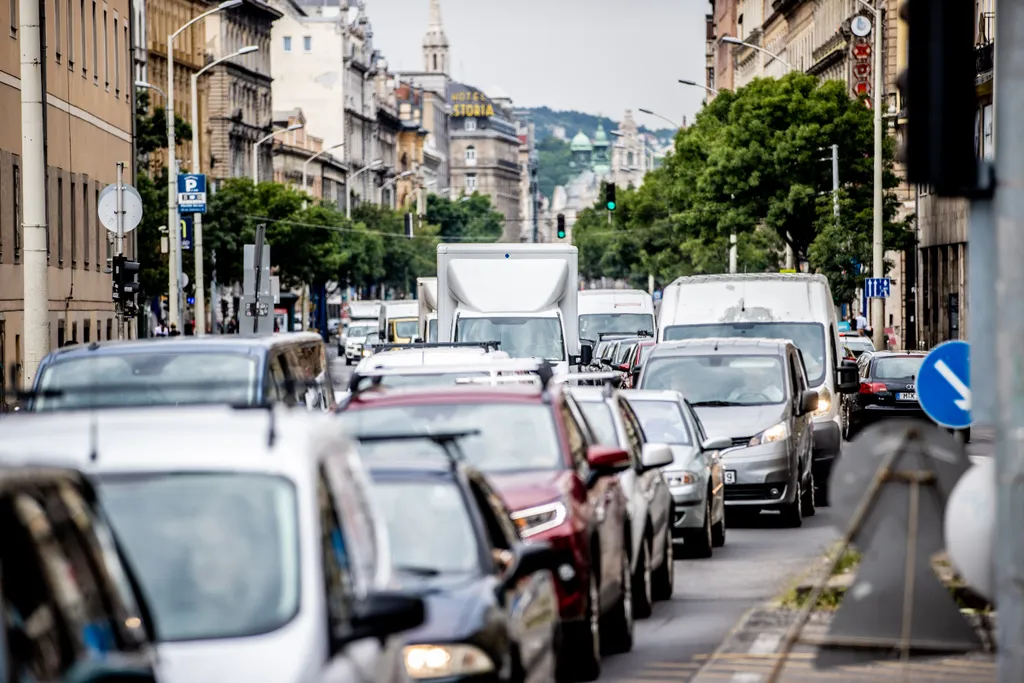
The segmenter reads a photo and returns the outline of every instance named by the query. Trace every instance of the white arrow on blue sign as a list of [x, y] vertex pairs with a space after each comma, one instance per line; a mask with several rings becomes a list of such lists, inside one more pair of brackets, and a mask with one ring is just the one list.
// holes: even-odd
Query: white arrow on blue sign
[[925, 413], [939, 425], [953, 429], [965, 429], [972, 424], [971, 406], [973, 401], [970, 385], [969, 343], [964, 341], [949, 341], [936, 346], [926, 357], [921, 364], [916, 380], [916, 388], [920, 404]]
[[889, 278], [866, 278], [864, 290], [866, 298], [889, 298], [891, 282]]

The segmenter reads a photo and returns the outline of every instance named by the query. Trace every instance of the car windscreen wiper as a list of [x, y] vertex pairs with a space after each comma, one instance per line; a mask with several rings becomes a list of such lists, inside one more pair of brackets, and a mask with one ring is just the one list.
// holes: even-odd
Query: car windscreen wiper
[[440, 575], [440, 570], [431, 567], [407, 565], [397, 565], [394, 569], [400, 572], [406, 573], [421, 577], [434, 577]]
[[712, 407], [717, 407], [740, 406], [745, 404], [737, 402], [720, 400], [712, 400], [708, 401], [695, 402], [690, 405], [697, 407], [703, 406]]

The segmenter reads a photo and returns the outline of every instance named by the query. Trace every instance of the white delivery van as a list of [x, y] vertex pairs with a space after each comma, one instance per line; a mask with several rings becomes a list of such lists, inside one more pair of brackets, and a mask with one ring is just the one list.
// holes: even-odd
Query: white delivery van
[[601, 335], [638, 335], [642, 333], [655, 337], [655, 322], [654, 307], [651, 295], [641, 290], [629, 289], [595, 289], [593, 290], [579, 290], [578, 297], [579, 332], [581, 340], [591, 341], [596, 346], [601, 339]]
[[437, 329], [437, 277], [422, 277], [417, 279], [417, 294], [419, 325], [419, 339], [428, 343], [434, 343], [438, 342]]
[[819, 392], [819, 408], [813, 413], [814, 435], [814, 472], [818, 503], [827, 505], [829, 476], [834, 459], [839, 456], [842, 432], [840, 394], [857, 392], [858, 386], [856, 367], [841, 363], [836, 311], [827, 278], [817, 274], [790, 274], [760, 273], [692, 276], [679, 278], [664, 289], [658, 320], [658, 341], [723, 337], [790, 339], [801, 350], [809, 386]]
[[347, 366], [362, 359], [363, 344], [370, 333], [376, 334], [379, 326], [379, 321], [381, 302], [377, 300], [370, 301], [350, 301], [348, 305], [349, 325], [344, 336], [339, 336], [338, 353], [339, 357], [344, 357]]
[[491, 244], [440, 244], [437, 248], [438, 341], [500, 342], [499, 348], [513, 358], [540, 358], [550, 360], [558, 373], [566, 373], [569, 367], [590, 363], [592, 347], [588, 344], [582, 349], [578, 335], [577, 292], [578, 274], [578, 252], [575, 246], [560, 244]]
[[378, 321], [378, 330], [381, 343], [411, 343], [418, 337], [418, 303], [414, 300], [394, 300], [381, 303]]

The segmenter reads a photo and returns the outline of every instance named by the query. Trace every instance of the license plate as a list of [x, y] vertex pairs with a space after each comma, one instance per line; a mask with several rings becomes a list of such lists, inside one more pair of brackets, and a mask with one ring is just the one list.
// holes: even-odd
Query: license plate
[[912, 393], [897, 393], [896, 396], [897, 400], [902, 401], [917, 401], [917, 397], [916, 392]]
[[736, 472], [732, 470], [726, 470], [724, 473], [724, 484], [732, 484], [736, 483]]

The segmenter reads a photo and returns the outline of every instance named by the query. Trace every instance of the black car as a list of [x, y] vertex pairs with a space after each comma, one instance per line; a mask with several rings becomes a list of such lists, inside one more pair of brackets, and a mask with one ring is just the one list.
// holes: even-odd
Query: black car
[[558, 664], [556, 656], [561, 636], [558, 599], [551, 573], [559, 563], [559, 555], [544, 542], [524, 544], [502, 501], [480, 473], [462, 462], [456, 440], [465, 434], [414, 436], [361, 437], [361, 449], [373, 477], [377, 507], [386, 520], [394, 569], [400, 588], [425, 599], [427, 620], [420, 627], [404, 634], [403, 660], [410, 678], [414, 680], [540, 682], [554, 681]]
[[71, 683], [156, 683], [149, 620], [138, 586], [124, 561], [98, 504], [94, 490], [80, 474], [62, 468], [0, 468], [0, 565], [4, 569], [0, 591], [0, 680], [13, 681], [32, 680]]
[[846, 439], [852, 439], [860, 429], [880, 419], [895, 417], [904, 417], [928, 419], [919, 403], [916, 390], [916, 378], [925, 354], [907, 351], [865, 351], [859, 357], [857, 362], [860, 385], [858, 393], [844, 396]]

